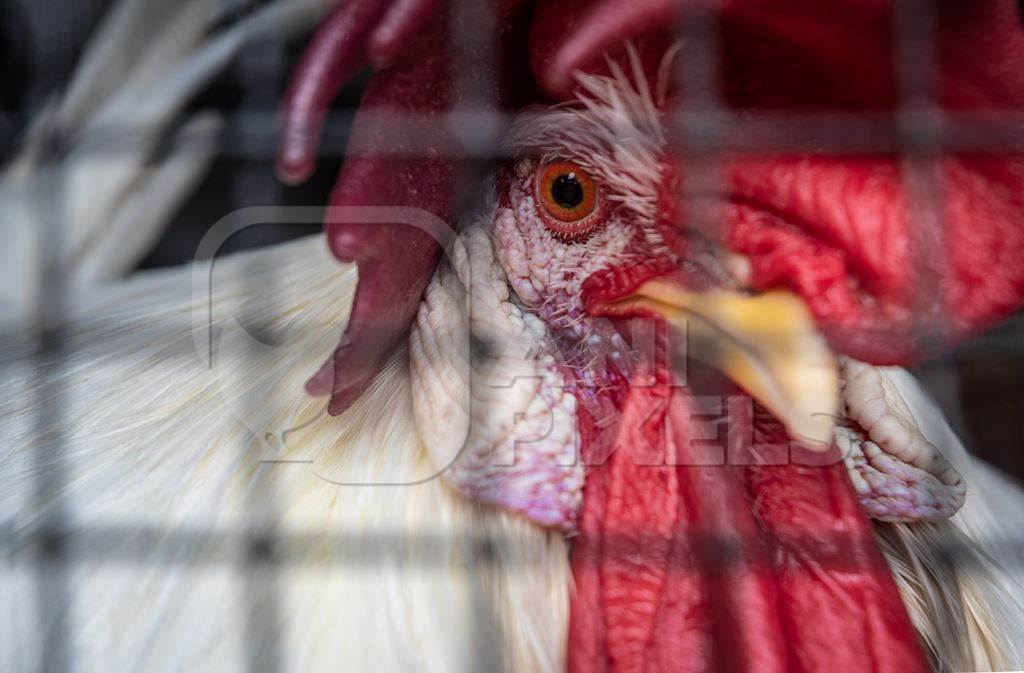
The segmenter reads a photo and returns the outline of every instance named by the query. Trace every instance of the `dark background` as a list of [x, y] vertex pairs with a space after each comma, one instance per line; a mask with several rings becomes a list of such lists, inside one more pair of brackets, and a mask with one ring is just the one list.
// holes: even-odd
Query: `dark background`
[[[321, 206], [325, 203], [342, 158], [337, 150], [326, 151], [312, 180], [299, 188], [284, 187], [274, 179], [272, 158], [276, 140], [276, 110], [289, 71], [302, 47], [301, 41], [286, 46], [255, 44], [192, 105], [197, 109], [218, 109], [229, 117], [221, 153], [201, 185], [180, 210], [158, 246], [143, 263], [144, 267], [168, 266], [191, 260], [207, 227], [239, 207], [275, 204]], [[945, 410], [951, 423], [975, 454], [1024, 480], [1024, 314], [1019, 313], [1005, 324], [942, 358], [915, 370]], [[67, 79], [82, 47], [112, 0], [0, 0], [0, 157], [6, 159], [16, 149], [18, 137], [35, 110]], [[229, 250], [269, 244], [315, 231], [317, 227], [277, 225], [253, 228], [229, 243]], [[346, 88], [335, 107], [352, 110], [356, 106], [365, 76]], [[344, 147], [344, 128], [329, 141], [330, 148]]]

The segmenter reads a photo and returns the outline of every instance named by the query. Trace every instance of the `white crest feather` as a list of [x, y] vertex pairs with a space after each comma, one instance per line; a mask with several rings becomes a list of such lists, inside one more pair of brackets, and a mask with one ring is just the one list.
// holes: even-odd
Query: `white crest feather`
[[666, 139], [660, 107], [665, 101], [655, 98], [649, 87], [637, 51], [630, 45], [627, 50], [630, 72], [626, 72], [618, 62], [609, 61], [610, 75], [577, 74], [580, 94], [576, 102], [548, 108], [530, 108], [519, 116], [513, 124], [506, 146], [513, 155], [533, 153], [545, 159], [559, 157], [574, 160], [610, 187], [611, 197], [619, 200], [649, 223], [657, 216], [658, 192], [662, 178], [659, 167]]

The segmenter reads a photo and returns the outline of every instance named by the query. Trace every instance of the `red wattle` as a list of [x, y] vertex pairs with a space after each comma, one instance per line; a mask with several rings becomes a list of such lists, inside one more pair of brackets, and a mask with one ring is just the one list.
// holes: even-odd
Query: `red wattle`
[[762, 461], [787, 455], [776, 445], [786, 438], [776, 421], [760, 421], [755, 445], [734, 438], [745, 436], [736, 424], [750, 426], [752, 415], [734, 409], [727, 450], [698, 440], [712, 437], [685, 390], [663, 382], [653, 387], [633, 387], [627, 394], [612, 447], [593, 453], [597, 430], [583, 411], [581, 420], [588, 470], [580, 535], [574, 542], [572, 557], [575, 590], [571, 611], [568, 671], [572, 673], [640, 673], [653, 671], [767, 673], [826, 670], [841, 673], [928, 672], [929, 668], [868, 521], [859, 508], [841, 463], [829, 458], [826, 465], [802, 464], [754, 465], [754, 455]]
[[[812, 673], [820, 671], [924, 672], [931, 671], [887, 564], [877, 544], [872, 525], [858, 503], [844, 465], [834, 453], [830, 460], [798, 450], [791, 453], [789, 465], [752, 465], [742, 470], [748, 493], [768, 543], [779, 590], [779, 610], [791, 655], [789, 671]], [[787, 437], [781, 425], [772, 419], [760, 425], [757, 433], [762, 443], [784, 443]]]

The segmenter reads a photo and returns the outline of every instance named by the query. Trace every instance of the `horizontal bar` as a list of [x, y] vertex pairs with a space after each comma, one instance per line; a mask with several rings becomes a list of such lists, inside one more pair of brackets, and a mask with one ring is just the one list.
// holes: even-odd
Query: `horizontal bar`
[[[180, 348], [159, 348], [165, 363], [186, 363], [190, 361], [204, 366], [208, 363], [197, 350], [191, 338], [182, 338], [181, 334], [190, 334], [194, 327], [193, 323], [186, 319], [177, 322], [165, 319], [158, 326], [124, 317], [108, 317], [104, 327], [112, 331], [136, 329], [146, 335], [155, 351], [162, 338], [180, 342]], [[949, 355], [954, 356], [961, 354], [997, 354], [1011, 356], [1024, 353], [1024, 311], [1012, 316], [986, 333], [976, 336], [954, 348]], [[9, 368], [26, 366], [26, 359], [41, 352], [25, 341], [25, 333], [16, 331], [0, 332], [0, 374]], [[118, 347], [115, 340], [99, 338], [89, 339], [88, 344], [76, 343], [73, 330], [70, 339], [62, 345], [61, 355], [69, 358], [85, 351], [99, 360], [118, 356]], [[273, 327], [248, 324], [244, 327], [258, 340], [260, 334], [274, 333]], [[138, 351], [133, 351], [125, 356], [139, 358]], [[165, 337], [153, 333], [157, 330], [172, 335]], [[14, 351], [6, 344], [18, 344]]]
[[[236, 565], [240, 557], [283, 565], [320, 567], [377, 565], [394, 560], [442, 570], [453, 562], [452, 549], [463, 549], [477, 561], [508, 564], [495, 550], [515, 546], [525, 568], [548, 561], [544, 554], [529, 555], [521, 546], [521, 539], [431, 531], [342, 531], [320, 530], [269, 534], [262, 531], [215, 529], [168, 529], [151, 526], [99, 526], [60, 531], [21, 532], [13, 523], [0, 524], [0, 559], [21, 564], [45, 563], [51, 550], [60, 549], [70, 565], [107, 564], [135, 564], [179, 568]], [[937, 560], [969, 564], [980, 548], [1000, 552], [1002, 558], [1014, 558], [1024, 565], [1024, 539], [983, 541], [945, 542], [932, 548]], [[798, 540], [795, 544], [827, 562], [832, 569], [852, 568], [855, 555], [842, 552], [857, 540], [849, 535], [814, 535]], [[741, 561], [735, 538], [708, 536], [698, 542], [716, 551], [720, 562]], [[611, 532], [602, 539], [603, 550], [621, 549], [624, 555], [634, 554], [638, 537], [631, 533], [618, 536]]]
[[[1024, 113], [969, 113], [920, 110], [897, 113], [832, 113], [798, 114], [778, 112], [740, 112], [721, 110], [686, 110], [675, 113], [671, 122], [680, 126], [700, 151], [702, 134], [714, 137], [713, 151], [718, 154], [771, 153], [798, 153], [848, 155], [887, 153], [974, 153], [1004, 155], [1024, 154]], [[348, 145], [355, 112], [336, 112], [329, 115], [319, 153], [326, 158], [369, 153], [403, 156], [437, 156], [438, 144], [443, 155], [472, 158], [509, 158], [499, 143], [475, 143], [472, 139], [496, 137], [493, 130], [507, 127], [515, 115], [487, 110], [457, 109], [440, 116], [401, 112], [361, 111], [360, 124], [380, 131], [364, 135], [374, 138], [374, 146]], [[278, 137], [278, 115], [276, 110], [264, 112], [243, 111], [229, 115], [222, 142], [221, 156], [266, 162], [276, 156]], [[77, 147], [75, 151], [100, 155], [128, 152], [154, 131], [128, 120], [97, 132], [86, 147]], [[49, 150], [48, 161], [62, 161], [71, 148], [57, 146]], [[0, 130], [5, 121], [0, 115]]]

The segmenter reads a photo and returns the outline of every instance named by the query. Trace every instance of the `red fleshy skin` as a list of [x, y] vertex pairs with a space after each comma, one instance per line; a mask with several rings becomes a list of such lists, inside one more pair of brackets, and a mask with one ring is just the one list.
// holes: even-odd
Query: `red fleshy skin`
[[[545, 90], [560, 98], [569, 92], [573, 71], [600, 68], [604, 53], [627, 40], [647, 39], [682, 23], [686, 11], [700, 10], [713, 12], [721, 46], [720, 53], [724, 102], [731, 107], [788, 110], [892, 110], [899, 101], [893, 37], [893, 0], [830, 0], [826, 2], [763, 0], [539, 0], [532, 31], [531, 56], [535, 74]], [[1020, 106], [1024, 74], [1017, 65], [1023, 56], [1019, 13], [1012, 0], [987, 0], [972, 3], [936, 2], [939, 103], [948, 109], [1006, 109]]]
[[942, 222], [933, 228], [923, 226], [916, 212], [911, 215], [899, 166], [891, 159], [804, 158], [729, 161], [728, 165], [732, 203], [724, 209], [726, 246], [750, 258], [754, 288], [788, 287], [802, 296], [835, 350], [875, 364], [901, 364], [927, 357], [993, 324], [1019, 306], [1024, 288], [1024, 227], [1019, 220], [1024, 209], [1024, 161], [948, 158], [942, 161], [938, 175], [945, 187], [937, 204], [943, 212]]
[[441, 8], [442, 0], [395, 0], [369, 38], [367, 49], [370, 59], [379, 66], [387, 66], [397, 60], [407, 47], [408, 41], [416, 37], [419, 29], [430, 20], [431, 16]]
[[780, 458], [778, 444], [785, 446], [786, 434], [775, 420], [760, 420], [755, 446], [721, 448], [693, 441], [711, 436], [696, 415], [689, 392], [663, 382], [657, 386], [633, 388], [626, 395], [613, 444], [597, 456], [591, 451], [596, 429], [585, 413], [580, 416], [589, 467], [580, 536], [574, 541], [572, 561], [575, 584], [571, 615], [568, 670], [573, 673], [757, 671], [761, 672], [822, 671], [924, 672], [930, 670], [875, 538], [872, 525], [858, 506], [841, 461], [786, 461], [783, 448], [780, 464], [761, 464], [767, 457]]
[[[842, 462], [819, 466], [792, 464], [751, 466], [743, 469], [747, 492], [755, 504], [758, 523], [767, 536], [776, 579], [783, 632], [789, 634], [790, 671], [930, 671], [919, 641], [886, 562], [876, 542], [874, 528], [859, 505]], [[779, 423], [769, 420], [759, 426], [757, 433], [765, 443], [785, 441], [785, 432]]]
[[363, 43], [370, 29], [384, 9], [387, 0], [353, 0], [343, 4], [325, 19], [307, 48], [293, 75], [282, 107], [281, 138], [278, 155], [277, 172], [281, 180], [289, 184], [297, 184], [306, 181], [315, 169], [316, 155], [328, 109], [340, 89], [363, 64], [365, 59]]
[[[348, 159], [332, 195], [326, 226], [330, 250], [342, 261], [358, 263], [359, 284], [343, 343], [307, 386], [310, 394], [331, 395], [329, 412], [341, 413], [361, 394], [379, 368], [383, 357], [406, 332], [416, 310], [422, 292], [436, 265], [442, 245], [451, 234], [440, 227], [417, 228], [406, 223], [362, 223], [345, 220], [344, 207], [416, 207], [447, 221], [452, 217], [454, 194], [452, 159], [435, 151], [435, 158], [416, 158], [402, 152], [402, 142], [447, 150], [451, 144], [441, 115], [453, 102], [445, 31], [439, 27], [435, 33], [420, 37], [421, 56], [405, 65], [377, 72], [365, 95], [353, 132], [353, 144], [357, 144], [359, 154]], [[374, 112], [411, 110], [424, 117], [437, 116], [435, 136], [425, 139], [421, 133], [407, 137], [373, 122]]]
[[[451, 145], [442, 122], [428, 125], [437, 132], [431, 137], [404, 137], [374, 122], [376, 112], [415, 112], [425, 121], [448, 110], [453, 102], [446, 25], [442, 20], [416, 39], [421, 56], [377, 73], [367, 90], [351, 136], [350, 155], [333, 193], [326, 224], [328, 242], [334, 255], [344, 262], [356, 262], [359, 269], [359, 285], [344, 338], [336, 353], [307, 384], [309, 393], [330, 396], [329, 412], [338, 414], [358, 398], [378, 370], [384, 356], [405, 333], [449, 233], [428, 218], [417, 217], [423, 229], [406, 223], [370, 223], [346, 220], [346, 207], [415, 207], [446, 221], [451, 218], [453, 205], [453, 164], [447, 155]], [[298, 70], [286, 104], [281, 169], [288, 176], [301, 179], [312, 170], [312, 154], [319, 139], [324, 112], [345, 79], [362, 62], [366, 25], [382, 13], [384, 3], [374, 0], [358, 0], [337, 10], [323, 25]], [[434, 149], [429, 158], [412, 158], [402, 151], [402, 143]]]
[[530, 63], [542, 92], [553, 101], [573, 98], [575, 87], [572, 74], [576, 71], [607, 75], [607, 57], [618, 58], [624, 54], [624, 40], [631, 39], [639, 47], [644, 70], [652, 80], [656, 77], [664, 52], [672, 42], [671, 25], [648, 8], [644, 11], [632, 11], [632, 6], [650, 4], [643, 1], [637, 3], [612, 1], [602, 8], [592, 0], [541, 0], [536, 6], [530, 32]]
[[[295, 74], [285, 103], [279, 171], [286, 181], [300, 181], [311, 173], [326, 111], [342, 83], [369, 57], [394, 63], [376, 73], [364, 96], [351, 136], [347, 160], [331, 198], [326, 227], [331, 250], [341, 261], [358, 263], [359, 283], [347, 329], [335, 354], [307, 384], [308, 393], [331, 396], [329, 412], [338, 415], [360, 396], [380, 367], [384, 357], [407, 332], [423, 290], [436, 265], [442, 245], [450, 238], [450, 226], [455, 203], [454, 180], [459, 148], [442, 113], [452, 110], [456, 95], [450, 43], [448, 2], [428, 16], [426, 9], [433, 0], [355, 0], [338, 9], [322, 25]], [[499, 86], [495, 92], [502, 106], [518, 106], [534, 91], [521, 78], [527, 4], [520, 0], [503, 0], [496, 5], [493, 75]], [[365, 223], [346, 221], [344, 208], [353, 207], [405, 207], [419, 209], [418, 226], [402, 223]], [[409, 130], [380, 124], [382, 112], [411, 112], [418, 122]], [[415, 34], [398, 53], [393, 49], [397, 40]]]

